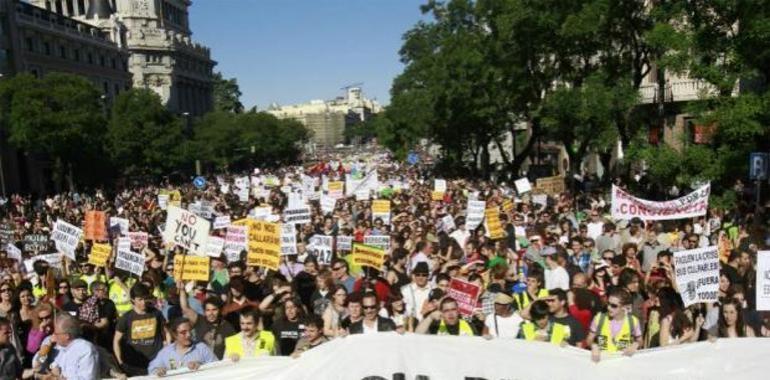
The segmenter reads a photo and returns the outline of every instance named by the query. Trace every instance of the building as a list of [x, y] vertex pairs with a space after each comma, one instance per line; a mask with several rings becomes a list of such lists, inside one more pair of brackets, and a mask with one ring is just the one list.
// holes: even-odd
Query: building
[[282, 106], [274, 104], [270, 106], [267, 112], [279, 118], [290, 118], [300, 122], [314, 133], [310, 141], [318, 146], [330, 147], [344, 142], [344, 131], [346, 126], [365, 121], [373, 115], [382, 111], [382, 107], [374, 100], [365, 98], [360, 87], [345, 87], [346, 95], [329, 101], [315, 100], [306, 103]]

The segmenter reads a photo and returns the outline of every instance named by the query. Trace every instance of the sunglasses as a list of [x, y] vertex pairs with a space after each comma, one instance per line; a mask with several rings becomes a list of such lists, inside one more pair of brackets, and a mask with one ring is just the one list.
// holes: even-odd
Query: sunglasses
[[377, 306], [375, 305], [364, 305], [361, 307], [365, 310], [376, 310], [377, 308]]
[[428, 274], [420, 273], [415, 273], [414, 276], [417, 277], [428, 277]]
[[336, 270], [335, 271], [343, 269], [343, 267], [339, 266], [337, 267], [332, 267], [332, 270]]
[[4, 289], [0, 289], [0, 293], [4, 293], [9, 292], [10, 294], [11, 290], [10, 288], [2, 288]]
[[50, 315], [41, 316], [43, 315], [37, 317], [42, 321], [43, 320], [48, 320], [52, 319], [52, 316]]

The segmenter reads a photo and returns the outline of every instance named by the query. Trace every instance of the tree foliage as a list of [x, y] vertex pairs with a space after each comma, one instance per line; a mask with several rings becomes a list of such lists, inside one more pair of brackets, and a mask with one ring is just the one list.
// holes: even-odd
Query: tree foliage
[[236, 78], [224, 79], [220, 72], [215, 72], [213, 79], [213, 88], [212, 88], [214, 103], [214, 110], [235, 113], [241, 113], [244, 111], [244, 107], [240, 100], [242, 94], [241, 92]]

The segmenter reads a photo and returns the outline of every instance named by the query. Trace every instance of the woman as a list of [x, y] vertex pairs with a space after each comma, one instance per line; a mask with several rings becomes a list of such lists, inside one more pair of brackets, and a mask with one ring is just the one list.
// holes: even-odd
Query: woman
[[379, 316], [386, 318], [390, 318], [394, 323], [396, 327], [396, 331], [400, 333], [409, 332], [413, 331], [412, 321], [406, 314], [405, 302], [404, 302], [402, 293], [396, 290], [390, 292], [385, 304], [384, 307], [380, 309]]
[[411, 280], [406, 272], [407, 257], [409, 256], [409, 252], [401, 247], [393, 251], [391, 261], [392, 265], [388, 271], [387, 278], [388, 282], [391, 286], [391, 288], [398, 289], [410, 283]]
[[626, 290], [630, 293], [632, 300], [632, 313], [635, 315], [640, 316], [640, 322], [645, 324], [646, 318], [642, 312], [642, 307], [644, 302], [644, 298], [641, 294], [641, 278], [639, 274], [636, 270], [629, 268], [624, 268], [620, 273], [618, 280], [618, 286]]
[[13, 309], [13, 299], [14, 289], [12, 281], [4, 281], [0, 283], [0, 317], [9, 319]]
[[297, 341], [301, 338], [304, 331], [304, 326], [299, 322], [304, 318], [306, 314], [302, 305], [298, 298], [293, 297], [286, 300], [283, 305], [283, 315], [273, 322], [272, 329], [274, 335], [277, 342], [277, 354], [283, 356], [287, 356], [294, 352]]
[[754, 337], [755, 333], [752, 327], [744, 323], [743, 314], [743, 309], [740, 303], [735, 300], [729, 300], [723, 304], [722, 304], [718, 322], [718, 337], [726, 337], [730, 338], [741, 337]]
[[603, 302], [606, 301], [606, 296], [608, 288], [612, 285], [611, 282], [611, 277], [609, 273], [609, 266], [606, 262], [602, 261], [594, 265], [594, 271], [592, 277], [592, 281], [588, 289], [595, 293]]
[[69, 303], [72, 299], [72, 295], [70, 289], [70, 285], [69, 280], [65, 279], [60, 279], [57, 283], [57, 287], [55, 303], [57, 308], [61, 309], [65, 304]]
[[[14, 308], [18, 313], [18, 325], [19, 327], [17, 331], [20, 340], [23, 347], [26, 347], [29, 333], [33, 325], [33, 320], [35, 316], [34, 296], [33, 296], [31, 283], [23, 283], [17, 290], [17, 292], [14, 298]], [[28, 368], [31, 364], [31, 358], [33, 357], [25, 354], [24, 361], [25, 368]]]
[[624, 254], [626, 258], [627, 266], [634, 269], [639, 273], [643, 273], [641, 268], [641, 264], [638, 258], [638, 248], [637, 244], [633, 243], [627, 243], [623, 245], [622, 250], [623, 256]]
[[323, 329], [323, 334], [328, 337], [332, 338], [338, 336], [340, 331], [340, 323], [348, 314], [347, 307], [347, 298], [348, 294], [346, 288], [342, 285], [335, 285], [330, 289], [330, 293], [332, 296], [332, 303], [324, 310], [323, 319], [324, 324]]
[[54, 315], [53, 307], [48, 303], [40, 303], [35, 309], [32, 329], [29, 332], [26, 344], [26, 348], [27, 356], [32, 357], [38, 352], [44, 339], [52, 334], [54, 329], [53, 321]]
[[322, 270], [315, 279], [316, 283], [316, 288], [311, 297], [311, 302], [313, 309], [313, 313], [320, 316], [324, 314], [324, 310], [332, 303], [330, 289], [334, 284], [334, 279], [330, 271], [326, 270]]

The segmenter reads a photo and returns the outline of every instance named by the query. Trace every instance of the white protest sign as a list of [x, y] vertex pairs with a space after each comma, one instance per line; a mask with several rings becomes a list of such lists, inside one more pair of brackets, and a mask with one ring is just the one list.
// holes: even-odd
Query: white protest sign
[[37, 255], [24, 261], [25, 268], [28, 273], [33, 273], [34, 269], [33, 265], [35, 261], [42, 260], [47, 262], [52, 267], [61, 268], [62, 259], [62, 255], [58, 253], [53, 253], [49, 254]]
[[442, 179], [435, 179], [434, 182], [434, 189], [432, 189], [436, 192], [445, 193], [447, 189], [447, 185], [446, 180]]
[[121, 235], [125, 236], [128, 234], [129, 230], [129, 220], [125, 218], [115, 217], [111, 217], [110, 216], [109, 221], [110, 228], [114, 228], [115, 226], [119, 226], [119, 230]]
[[283, 218], [284, 216], [283, 222], [289, 224], [305, 224], [311, 222], [311, 213], [310, 208], [305, 206], [305, 207], [294, 208], [292, 209], [288, 208], [284, 211]]
[[141, 276], [144, 271], [145, 259], [143, 255], [127, 250], [118, 250], [116, 257], [115, 264], [115, 268], [123, 270], [136, 275]]
[[76, 227], [62, 220], [58, 220], [55, 224], [50, 239], [55, 242], [56, 250], [64, 254], [72, 260], [75, 260], [75, 251], [83, 233], [82, 229]]
[[157, 197], [158, 205], [161, 210], [166, 210], [168, 205], [169, 198], [169, 194], [159, 194]]
[[331, 265], [332, 255], [332, 251], [333, 237], [325, 235], [315, 235], [310, 238], [309, 243], [307, 250], [311, 255], [315, 256], [319, 264], [327, 265]]
[[524, 177], [516, 180], [514, 182], [516, 189], [519, 194], [523, 194], [531, 191], [532, 189], [531, 184], [528, 178]]
[[205, 255], [206, 241], [209, 235], [210, 227], [211, 223], [207, 220], [179, 207], [169, 206], [163, 238], [164, 242], [168, 243], [172, 243], [187, 249], [194, 254]]
[[230, 216], [229, 215], [225, 215], [223, 216], [219, 216], [215, 217], [213, 225], [213, 229], [225, 229], [229, 227], [231, 222]]
[[229, 262], [239, 261], [240, 255], [242, 251], [247, 250], [247, 226], [242, 226], [230, 225], [227, 229], [225, 239], [224, 250]]
[[384, 235], [364, 235], [364, 245], [372, 246], [386, 250], [388, 250], [390, 246], [390, 236]]
[[222, 183], [221, 185], [220, 183], [220, 192], [223, 194], [229, 194], [230, 190], [230, 185], [226, 183]]
[[270, 216], [271, 212], [271, 208], [269, 207], [256, 207], [250, 211], [248, 215], [248, 218], [255, 220], [265, 220]]
[[757, 255], [756, 278], [756, 309], [759, 311], [766, 311], [770, 310], [770, 251], [759, 251]]
[[336, 247], [337, 251], [352, 251], [352, 245], [353, 237], [351, 236], [337, 236], [336, 239]]
[[445, 215], [440, 221], [441, 226], [441, 230], [442, 230], [448, 233], [457, 228], [455, 224], [454, 219], [451, 215]]
[[294, 224], [286, 223], [281, 225], [281, 255], [292, 255], [297, 254], [296, 243], [296, 233]]
[[302, 178], [302, 189], [305, 194], [310, 194], [314, 192], [315, 192], [315, 180], [314, 178], [309, 176], [303, 175]]
[[546, 194], [534, 194], [531, 199], [533, 204], [539, 204], [546, 208], [547, 204], [547, 201], [548, 195]]
[[209, 236], [207, 240], [205, 255], [213, 257], [219, 257], [223, 250], [225, 242], [224, 238], [213, 236]]
[[239, 197], [239, 201], [244, 202], [248, 202], [249, 198], [249, 190], [250, 180], [248, 176], [243, 177], [237, 177], [234, 184], [235, 190], [236, 195]]
[[718, 301], [719, 279], [719, 258], [717, 245], [710, 247], [674, 252], [674, 263], [676, 283], [685, 307], [689, 306], [696, 303], [710, 303]]
[[366, 201], [370, 199], [370, 193], [369, 189], [363, 189], [356, 192], [355, 193], [355, 197], [357, 201]]
[[320, 204], [322, 212], [325, 214], [333, 213], [336, 205], [336, 199], [330, 196], [322, 195], [320, 198]]
[[293, 193], [288, 193], [288, 203], [287, 208], [293, 209], [298, 208], [302, 208], [302, 207], [306, 206], [306, 203], [303, 196], [299, 193], [295, 193], [291, 192]]
[[710, 184], [706, 184], [689, 194], [679, 198], [672, 200], [660, 202], [652, 201], [634, 197], [625, 191], [614, 185], [612, 187], [612, 191], [611, 210], [613, 219], [620, 220], [626, 220], [637, 217], [643, 220], [666, 220], [690, 218], [705, 215], [708, 208], [708, 201], [710, 193]]
[[13, 244], [12, 243], [8, 243], [6, 247], [7, 256], [9, 259], [13, 259], [19, 262], [23, 261], [22, 260], [22, 251]]
[[475, 229], [483, 222], [486, 205], [486, 201], [473, 201], [469, 200], [466, 218], [466, 229], [470, 231]]
[[119, 238], [118, 239], [117, 250], [122, 251], [120, 250], [126, 251], [130, 251], [131, 249], [132, 242], [130, 238], [128, 237], [121, 237]]

